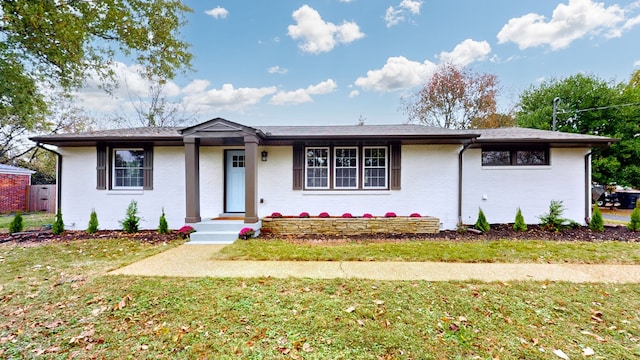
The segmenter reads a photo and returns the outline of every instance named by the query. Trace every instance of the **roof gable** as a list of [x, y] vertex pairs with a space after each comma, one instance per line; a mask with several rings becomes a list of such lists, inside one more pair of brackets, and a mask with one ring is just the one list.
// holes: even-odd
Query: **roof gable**
[[186, 137], [203, 137], [208, 138], [213, 137], [217, 138], [224, 137], [238, 137], [246, 135], [257, 135], [259, 131], [253, 128], [221, 118], [215, 118], [199, 124], [179, 130], [179, 133]]

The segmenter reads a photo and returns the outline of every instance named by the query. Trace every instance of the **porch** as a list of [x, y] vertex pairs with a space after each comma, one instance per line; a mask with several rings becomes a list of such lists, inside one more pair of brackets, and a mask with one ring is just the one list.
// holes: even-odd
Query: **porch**
[[204, 219], [198, 222], [189, 224], [197, 231], [190, 235], [190, 239], [186, 244], [198, 245], [201, 244], [230, 244], [237, 240], [240, 230], [246, 227], [252, 228], [255, 232], [257, 237], [259, 235], [262, 222], [260, 221], [252, 223], [245, 223], [245, 217], [241, 214], [221, 214], [220, 217]]

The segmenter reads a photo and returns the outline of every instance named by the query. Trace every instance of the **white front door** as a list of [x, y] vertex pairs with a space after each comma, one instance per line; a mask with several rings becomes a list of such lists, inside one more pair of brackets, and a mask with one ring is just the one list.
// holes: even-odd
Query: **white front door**
[[226, 152], [225, 195], [226, 207], [225, 211], [229, 213], [243, 213], [245, 210], [245, 154], [244, 150], [230, 150]]

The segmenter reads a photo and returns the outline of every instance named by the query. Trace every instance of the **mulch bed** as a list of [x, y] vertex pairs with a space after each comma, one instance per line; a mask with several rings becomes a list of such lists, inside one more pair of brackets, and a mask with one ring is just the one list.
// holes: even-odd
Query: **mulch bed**
[[166, 243], [177, 240], [178, 236], [176, 232], [172, 231], [168, 234], [160, 234], [154, 230], [144, 230], [131, 234], [121, 231], [101, 230], [93, 234], [89, 234], [84, 231], [65, 231], [63, 234], [57, 235], [52, 234], [50, 230], [46, 231], [29, 231], [10, 235], [8, 234], [0, 234], [0, 244], [6, 243], [11, 244], [29, 245], [54, 242], [66, 242], [79, 240], [94, 239], [98, 240], [103, 239], [126, 238], [151, 244]]
[[277, 238], [297, 242], [311, 243], [316, 242], [335, 242], [358, 241], [366, 242], [377, 241], [398, 241], [410, 239], [425, 240], [445, 240], [466, 241], [489, 240], [501, 240], [508, 239], [521, 240], [542, 239], [554, 241], [617, 241], [640, 242], [640, 232], [633, 232], [622, 226], [606, 226], [603, 232], [593, 232], [587, 227], [581, 227], [574, 229], [567, 229], [557, 232], [545, 230], [536, 225], [528, 225], [527, 231], [521, 232], [513, 230], [512, 224], [493, 224], [489, 232], [480, 234], [469, 231], [462, 233], [448, 230], [433, 234], [386, 234], [351, 236], [329, 236], [317, 235], [277, 236], [269, 234], [261, 234], [259, 238], [266, 239]]
[[[361, 242], [384, 241], [399, 241], [411, 239], [424, 240], [449, 240], [462, 241], [518, 239], [522, 240], [537, 239], [544, 239], [554, 241], [617, 241], [640, 242], [640, 232], [633, 232], [622, 226], [607, 226], [603, 232], [593, 232], [586, 227], [564, 230], [559, 232], [547, 231], [536, 225], [529, 225], [527, 231], [523, 232], [514, 231], [511, 224], [493, 224], [489, 232], [480, 234], [469, 231], [465, 233], [459, 233], [455, 231], [444, 231], [434, 234], [387, 234], [352, 236], [325, 236], [321, 235], [291, 236], [276, 236], [268, 234], [262, 234], [259, 238], [268, 240], [274, 238], [304, 243], [324, 242], [333, 242], [340, 243], [350, 241]], [[154, 230], [145, 230], [131, 234], [120, 231], [101, 230], [93, 234], [88, 234], [83, 231], [66, 231], [60, 235], [55, 235], [48, 231], [34, 231], [15, 234], [0, 234], [0, 244], [34, 245], [53, 242], [65, 242], [90, 239], [99, 239], [126, 238], [136, 240], [150, 244], [165, 243], [178, 240], [177, 232], [173, 231], [168, 234], [159, 234]]]

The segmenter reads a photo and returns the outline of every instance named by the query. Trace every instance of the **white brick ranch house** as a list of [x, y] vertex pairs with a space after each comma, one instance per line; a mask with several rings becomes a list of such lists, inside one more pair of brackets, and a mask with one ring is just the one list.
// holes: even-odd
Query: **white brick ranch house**
[[259, 219], [277, 211], [285, 215], [297, 215], [303, 211], [315, 215], [323, 211], [336, 216], [348, 212], [356, 216], [366, 213], [381, 216], [390, 211], [404, 216], [413, 213], [438, 217], [442, 229], [455, 229], [458, 223], [474, 223], [481, 207], [490, 223], [513, 223], [517, 207], [521, 208], [526, 222], [537, 223], [540, 215], [547, 212], [551, 200], [561, 200], [566, 208], [564, 216], [583, 225], [591, 215], [591, 149], [615, 142], [613, 138], [519, 128], [468, 130], [454, 130], [415, 125], [293, 126], [266, 126], [250, 127], [219, 118], [186, 128], [135, 128], [32, 137], [33, 141], [53, 149], [58, 155], [59, 206], [67, 229], [86, 229], [92, 208], [97, 212], [101, 229], [118, 229], [130, 200], [136, 200], [142, 219], [141, 228], [156, 229], [163, 208], [171, 228], [178, 228], [185, 224], [196, 224], [223, 214], [241, 216], [246, 224], [259, 224]]

